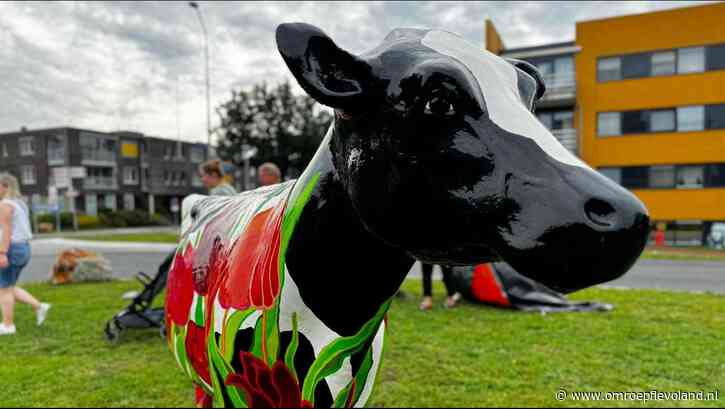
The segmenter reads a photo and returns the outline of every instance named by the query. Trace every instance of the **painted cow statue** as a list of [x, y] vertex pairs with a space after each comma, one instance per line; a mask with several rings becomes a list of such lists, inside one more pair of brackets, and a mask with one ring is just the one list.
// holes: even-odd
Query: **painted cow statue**
[[450, 32], [434, 30], [396, 29], [379, 46], [359, 56], [348, 53], [317, 27], [299, 23], [280, 25], [276, 32], [277, 47], [289, 69], [307, 94], [335, 110], [334, 121], [311, 162], [299, 179], [228, 197], [190, 196], [184, 200], [182, 236], [170, 271], [166, 306], [168, 340], [179, 365], [196, 385], [198, 405], [289, 407], [363, 406], [370, 395], [380, 363], [386, 313], [395, 294], [416, 259], [431, 264], [468, 265], [503, 259], [523, 274], [559, 291], [571, 291], [611, 280], [627, 272], [644, 248], [649, 226], [647, 211], [638, 198], [572, 156], [532, 114], [535, 100], [544, 93], [544, 85], [535, 68], [525, 62], [500, 58]]

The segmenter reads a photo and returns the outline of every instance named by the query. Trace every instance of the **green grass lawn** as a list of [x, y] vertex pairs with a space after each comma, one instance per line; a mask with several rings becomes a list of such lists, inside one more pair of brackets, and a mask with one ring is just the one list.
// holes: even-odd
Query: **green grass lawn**
[[133, 233], [131, 234], [106, 234], [90, 236], [84, 236], [76, 238], [79, 240], [106, 241], [133, 242], [148, 243], [178, 243], [178, 235], [173, 233]]
[[659, 259], [670, 260], [693, 261], [725, 261], [725, 250], [717, 250], [700, 247], [688, 248], [674, 247], [676, 248], [668, 247], [660, 249], [649, 248], [643, 252], [641, 258], [646, 259]]
[[[725, 296], [634, 290], [588, 290], [570, 297], [614, 303], [615, 310], [608, 313], [572, 313], [541, 315], [466, 305], [452, 311], [441, 308], [443, 288], [436, 282], [436, 309], [425, 313], [417, 310], [420, 282], [411, 279], [403, 285], [410, 298], [395, 301], [390, 313], [383, 363], [370, 406], [640, 406], [640, 402], [557, 402], [553, 394], [562, 387], [570, 391], [675, 391], [720, 390], [720, 401], [649, 402], [646, 406], [699, 406], [722, 407], [725, 378]], [[56, 287], [43, 284], [28, 285], [29, 291], [54, 304], [45, 327], [36, 328], [29, 308], [20, 305], [17, 319], [18, 335], [0, 338], [0, 407], [21, 406], [145, 407], [149, 406], [192, 407], [192, 390], [156, 331], [130, 331], [118, 345], [110, 345], [101, 334], [104, 323], [127, 303], [119, 297], [125, 291], [139, 288], [135, 282], [116, 282], [103, 284], [84, 284]]]

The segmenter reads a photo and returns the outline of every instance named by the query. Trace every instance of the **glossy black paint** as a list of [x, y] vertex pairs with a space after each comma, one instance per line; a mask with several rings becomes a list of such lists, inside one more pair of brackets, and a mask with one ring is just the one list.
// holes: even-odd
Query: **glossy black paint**
[[[349, 334], [372, 316], [382, 301], [392, 296], [415, 259], [434, 264], [467, 265], [504, 259], [519, 272], [558, 291], [569, 292], [617, 278], [629, 269], [645, 246], [649, 225], [647, 210], [634, 195], [598, 173], [583, 167], [568, 165], [548, 155], [533, 139], [505, 131], [489, 117], [481, 89], [471, 70], [461, 62], [422, 45], [421, 40], [428, 30], [398, 29], [389, 34], [380, 46], [357, 57], [341, 49], [318, 28], [301, 23], [279, 25], [276, 38], [279, 50], [298, 83], [316, 100], [337, 110], [332, 136], [309, 166], [322, 173], [321, 181], [307, 205], [288, 248], [287, 263], [305, 301], [330, 328]], [[520, 102], [532, 110], [534, 97], [543, 96], [544, 84], [534, 67], [519, 61], [508, 61], [517, 68]], [[348, 290], [334, 293], [323, 288], [330, 280], [342, 281]]]

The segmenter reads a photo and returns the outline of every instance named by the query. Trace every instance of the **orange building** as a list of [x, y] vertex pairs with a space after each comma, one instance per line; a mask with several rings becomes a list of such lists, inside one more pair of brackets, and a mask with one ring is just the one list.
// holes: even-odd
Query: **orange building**
[[713, 223], [725, 221], [725, 25], [725, 2], [641, 14], [578, 22], [575, 41], [534, 47], [506, 49], [491, 21], [486, 23], [486, 48], [503, 56], [522, 59], [535, 63], [544, 76], [549, 90], [537, 106], [537, 115], [567, 147], [578, 154], [591, 166], [634, 192], [647, 206], [654, 222], [667, 227], [668, 242], [699, 244]]

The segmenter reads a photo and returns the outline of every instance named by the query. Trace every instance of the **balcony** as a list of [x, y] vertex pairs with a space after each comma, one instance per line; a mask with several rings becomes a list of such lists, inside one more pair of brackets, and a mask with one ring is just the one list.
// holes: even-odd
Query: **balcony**
[[574, 72], [563, 72], [561, 73], [554, 73], [543, 75], [543, 79], [546, 86], [546, 92], [539, 102], [540, 105], [542, 102], [573, 101], [576, 96], [576, 82]]
[[89, 190], [117, 190], [118, 186], [117, 181], [115, 177], [103, 176], [87, 176], [83, 181], [83, 188]]
[[570, 129], [559, 129], [551, 131], [554, 136], [564, 147], [578, 157], [578, 137], [576, 129]]

